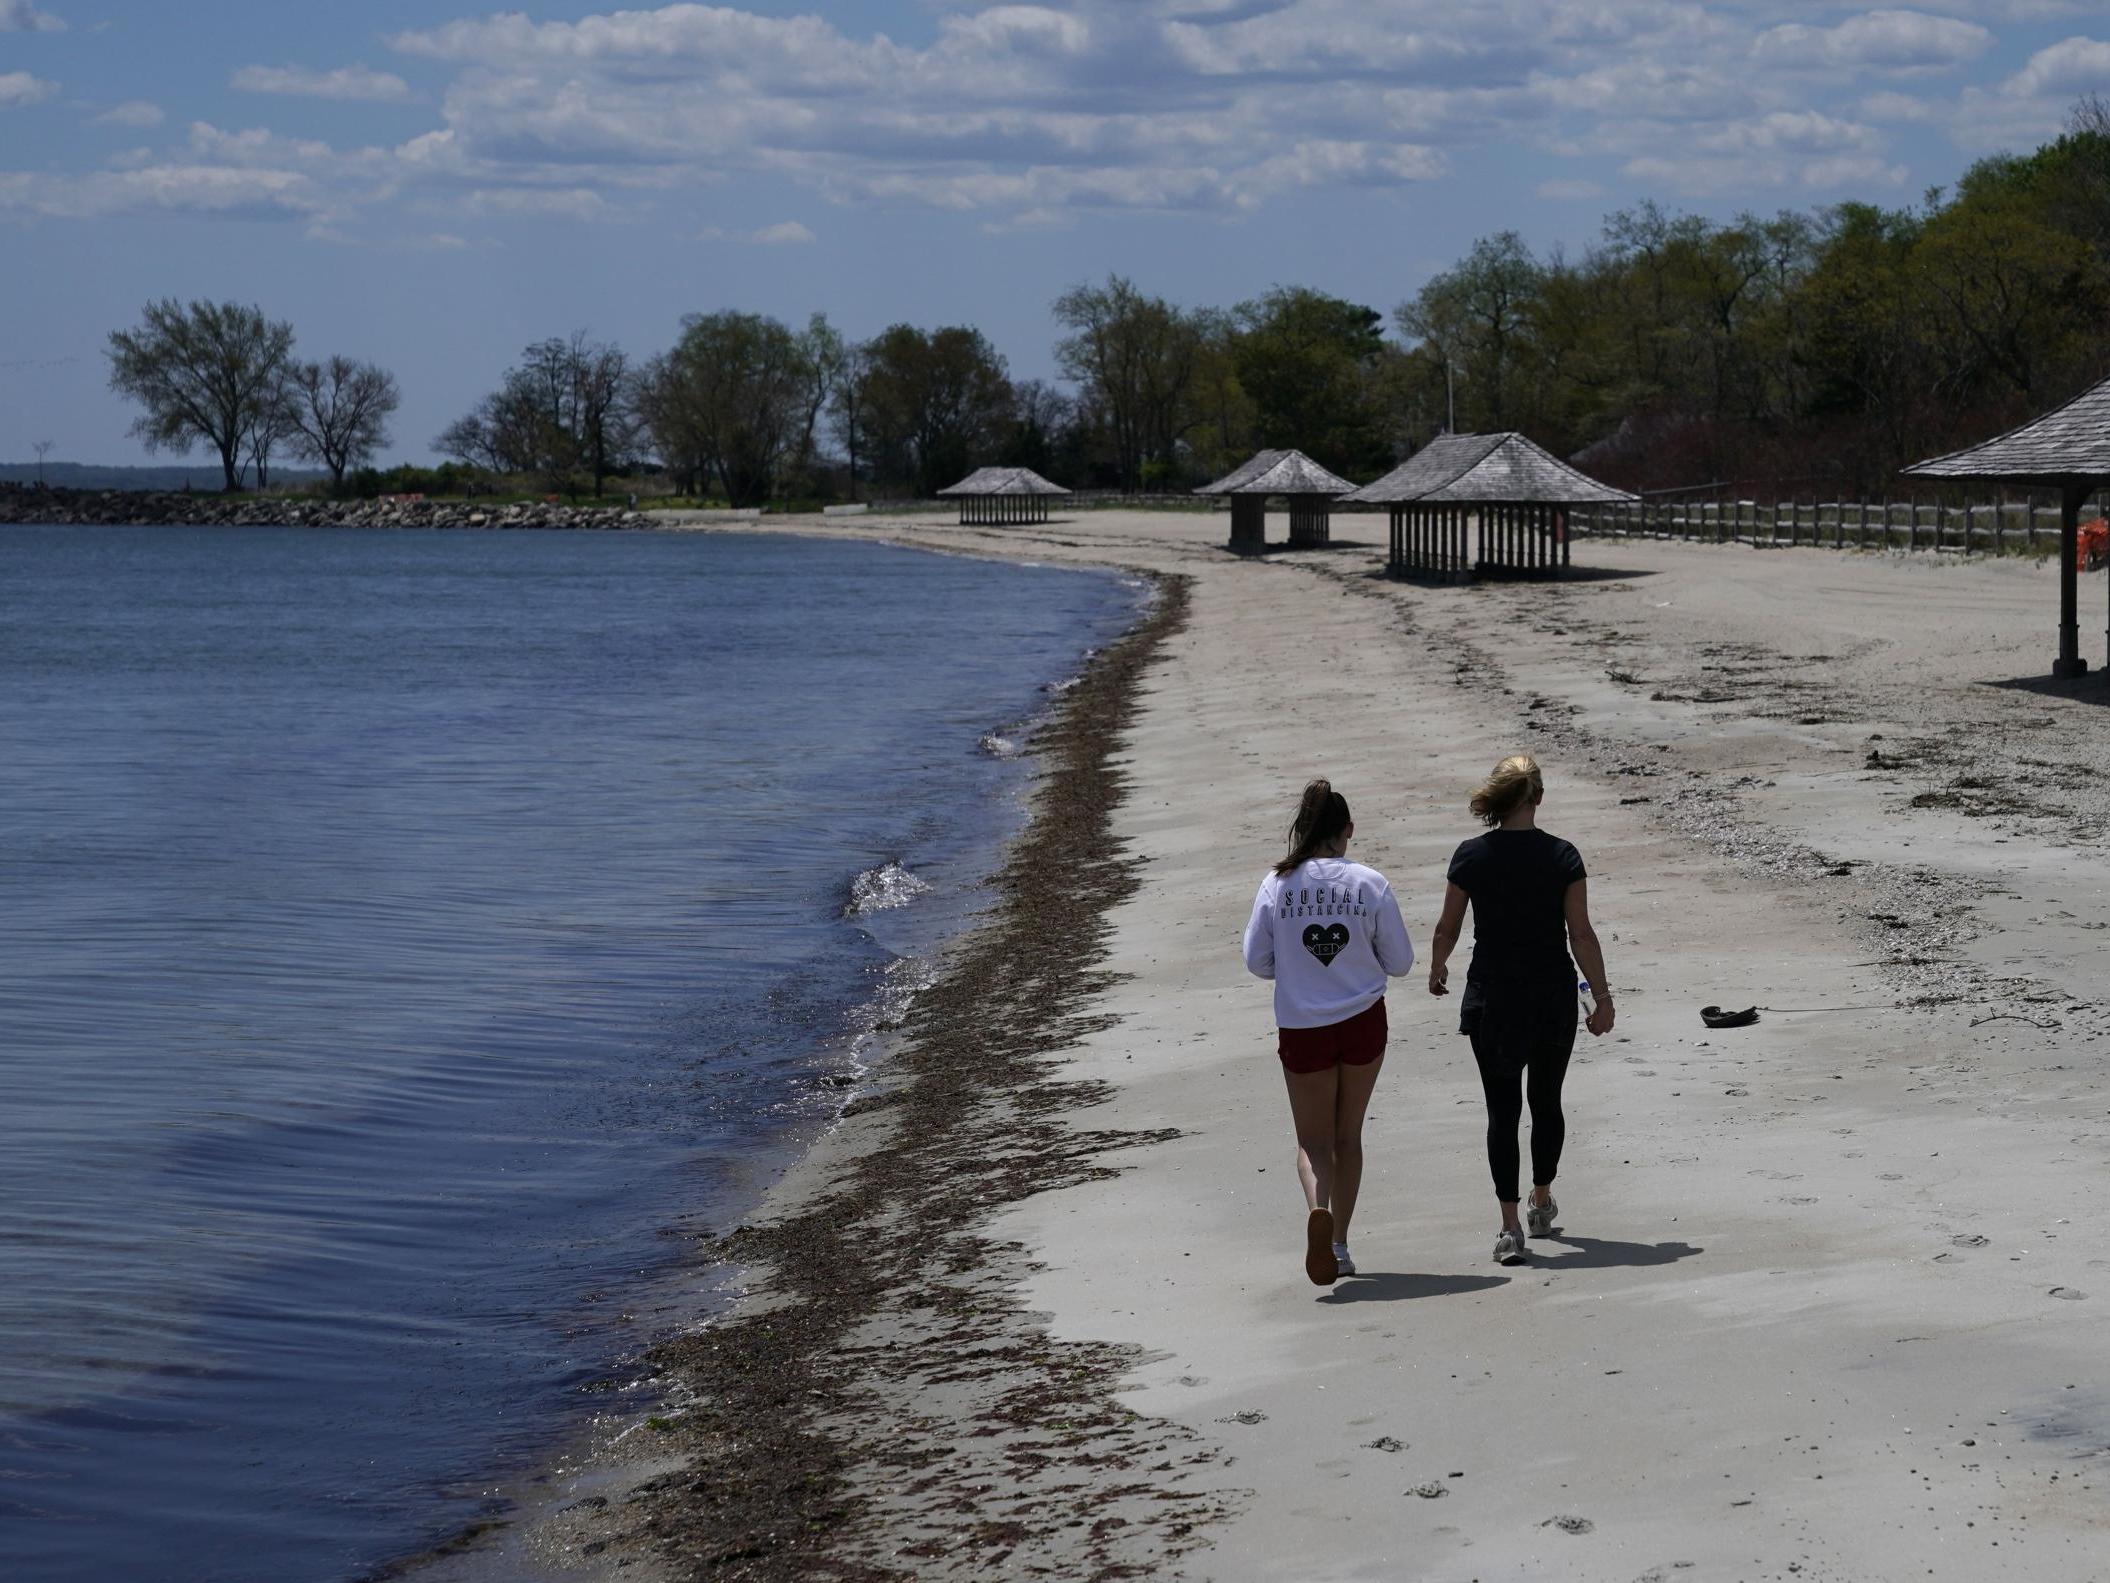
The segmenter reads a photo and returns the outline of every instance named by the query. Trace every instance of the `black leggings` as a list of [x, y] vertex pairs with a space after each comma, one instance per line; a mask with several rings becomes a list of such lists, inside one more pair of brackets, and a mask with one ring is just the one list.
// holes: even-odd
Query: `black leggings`
[[1520, 1160], [1518, 1132], [1524, 1102], [1527, 1098], [1532, 1120], [1531, 1147], [1534, 1185], [1547, 1186], [1554, 1181], [1565, 1136], [1561, 1091], [1574, 1044], [1576, 1025], [1573, 1013], [1544, 1020], [1536, 1026], [1513, 1029], [1499, 1040], [1484, 1026], [1474, 1028], [1471, 1039], [1488, 1110], [1487, 1150], [1494, 1186], [1500, 1202], [1517, 1202]]

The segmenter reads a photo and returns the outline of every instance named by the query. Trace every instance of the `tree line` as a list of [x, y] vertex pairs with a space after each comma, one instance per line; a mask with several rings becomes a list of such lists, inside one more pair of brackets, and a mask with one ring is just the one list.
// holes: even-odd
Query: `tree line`
[[[583, 333], [537, 341], [434, 446], [468, 470], [601, 494], [610, 479], [657, 473], [675, 490], [750, 506], [788, 499], [932, 494], [980, 464], [1027, 465], [1073, 487], [1130, 492], [1189, 489], [1264, 447], [1298, 447], [1347, 477], [1374, 478], [1441, 431], [1519, 429], [1613, 482], [1643, 489], [1704, 485], [1880, 491], [1901, 465], [1987, 434], [2067, 397], [2110, 367], [2110, 107], [2093, 97], [2076, 107], [2067, 133], [2029, 154], [1982, 159], [1955, 186], [1896, 209], [1861, 203], [1716, 221], [1645, 204], [1613, 214], [1581, 254], [1535, 252], [1512, 231], [1486, 238], [1390, 311], [1291, 285], [1230, 307], [1183, 306], [1117, 275], [1067, 291], [1052, 306], [1055, 363], [1069, 388], [1012, 376], [1003, 357], [975, 327], [895, 325], [860, 343], [817, 314], [801, 326], [738, 310], [690, 316], [667, 350], [641, 359]], [[275, 443], [328, 466], [336, 484], [383, 445], [396, 387], [385, 371], [340, 357], [305, 365], [292, 357], [292, 331], [249, 307], [152, 303], [139, 329], [111, 336], [112, 384], [146, 408], [134, 430], [153, 448], [211, 444], [235, 487], [252, 468], [260, 484]]]

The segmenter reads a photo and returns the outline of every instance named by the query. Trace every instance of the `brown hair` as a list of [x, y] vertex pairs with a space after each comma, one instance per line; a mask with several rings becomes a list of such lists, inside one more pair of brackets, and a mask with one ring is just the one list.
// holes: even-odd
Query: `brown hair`
[[1542, 773], [1536, 761], [1529, 754], [1518, 754], [1506, 758], [1500, 762], [1479, 789], [1472, 794], [1469, 803], [1470, 812], [1489, 826], [1499, 825], [1520, 807], [1543, 798], [1544, 789]]
[[1304, 790], [1298, 811], [1288, 834], [1288, 854], [1275, 865], [1275, 874], [1286, 875], [1340, 837], [1348, 828], [1352, 818], [1345, 797], [1334, 791], [1329, 780], [1319, 777], [1311, 781]]

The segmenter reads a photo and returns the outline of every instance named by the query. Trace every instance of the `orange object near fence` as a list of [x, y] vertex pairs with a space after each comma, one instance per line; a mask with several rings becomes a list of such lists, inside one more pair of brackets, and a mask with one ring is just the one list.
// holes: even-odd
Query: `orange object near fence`
[[2091, 570], [2110, 560], [2110, 522], [2098, 518], [2079, 525], [2077, 536], [2076, 565], [2078, 570]]

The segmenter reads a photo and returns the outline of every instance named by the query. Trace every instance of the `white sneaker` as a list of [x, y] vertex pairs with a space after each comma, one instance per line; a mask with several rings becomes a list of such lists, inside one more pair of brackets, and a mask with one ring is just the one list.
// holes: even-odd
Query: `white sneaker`
[[1348, 1245], [1343, 1242], [1336, 1242], [1331, 1246], [1336, 1262], [1338, 1275], [1344, 1277], [1356, 1274], [1356, 1269]]
[[1529, 1237], [1544, 1238], [1552, 1236], [1555, 1228], [1555, 1219], [1558, 1213], [1558, 1206], [1549, 1193], [1548, 1201], [1543, 1205], [1533, 1202], [1526, 1202], [1526, 1220]]
[[1514, 1265], [1524, 1263], [1526, 1258], [1525, 1235], [1522, 1227], [1504, 1227], [1499, 1234], [1494, 1244], [1493, 1259], [1500, 1265]]

